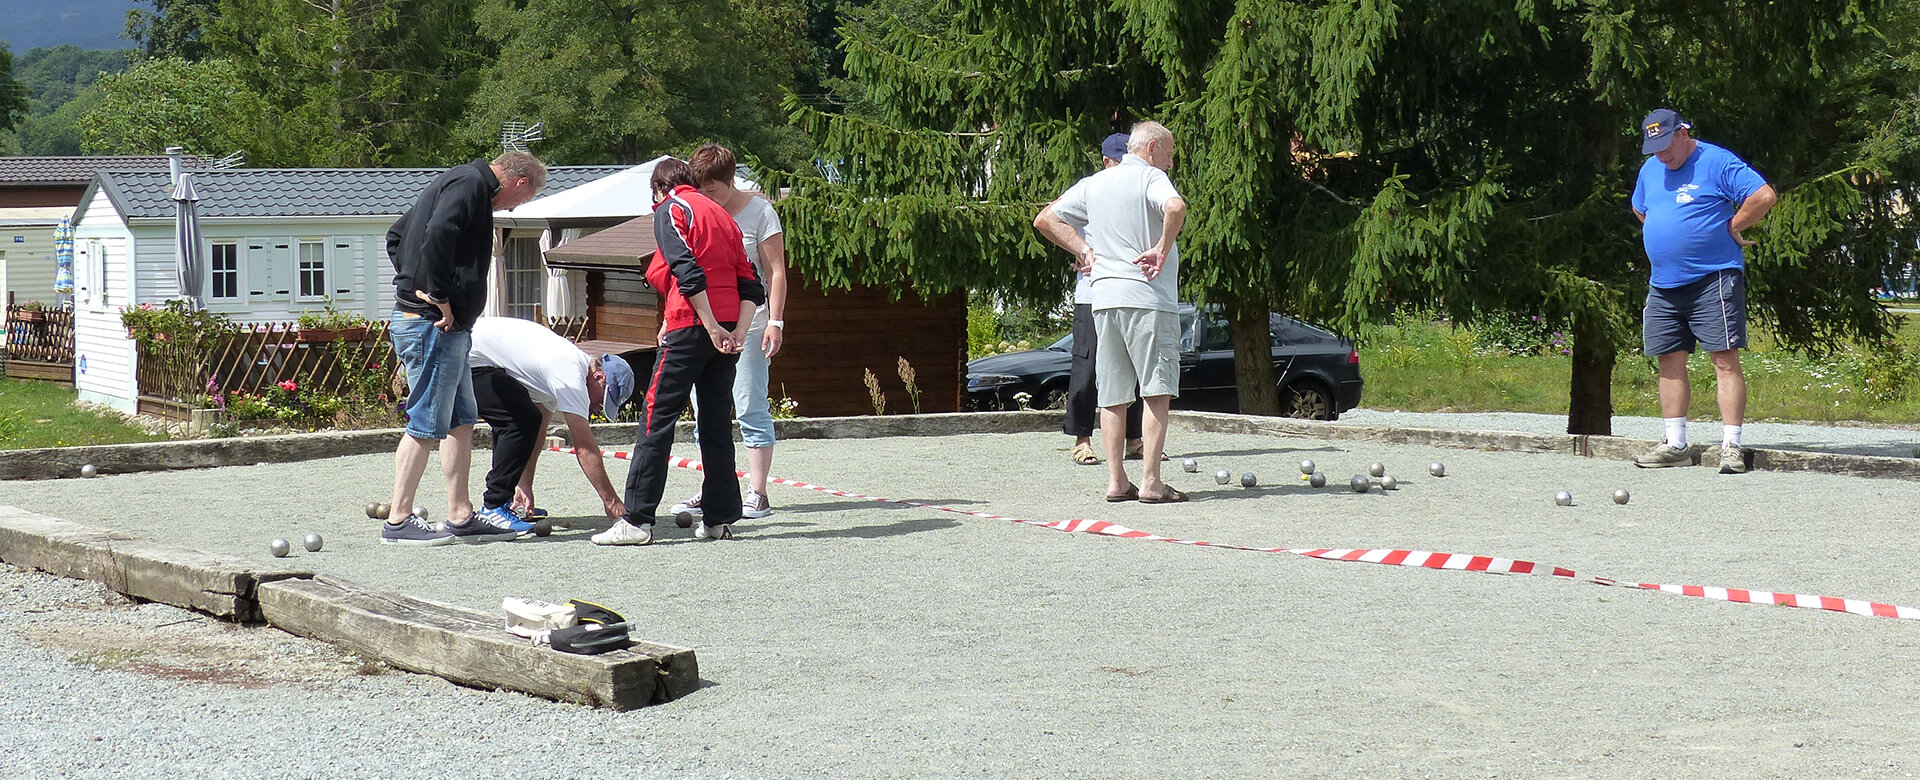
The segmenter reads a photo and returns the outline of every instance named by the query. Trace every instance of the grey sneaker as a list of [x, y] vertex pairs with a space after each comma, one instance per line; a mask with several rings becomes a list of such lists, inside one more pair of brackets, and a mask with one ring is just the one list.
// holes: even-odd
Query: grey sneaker
[[1642, 468], [1659, 468], [1692, 465], [1693, 461], [1691, 456], [1686, 449], [1663, 442], [1647, 452], [1635, 458], [1635, 465]]
[[757, 491], [748, 490], [743, 497], [743, 517], [756, 519], [765, 517], [771, 514], [770, 503], [766, 495]]
[[1749, 469], [1747, 460], [1748, 454], [1746, 449], [1738, 445], [1723, 443], [1720, 450], [1720, 461], [1719, 474], [1737, 474], [1746, 473]]
[[[448, 523], [442, 527], [460, 541], [477, 543], [482, 542], [515, 540], [532, 535], [531, 525], [518, 520], [501, 508], [472, 513], [465, 523]], [[524, 525], [524, 529], [514, 527]]]
[[593, 544], [605, 546], [622, 545], [649, 545], [653, 540], [652, 525], [635, 526], [622, 519], [607, 530], [591, 537]]
[[439, 527], [428, 523], [416, 514], [410, 514], [399, 523], [382, 522], [381, 543], [404, 546], [439, 546], [453, 543], [455, 539], [451, 533]]
[[703, 513], [701, 504], [702, 496], [697, 491], [692, 497], [683, 502], [674, 505], [669, 509], [670, 514], [685, 514], [695, 517], [701, 517]]
[[703, 522], [696, 525], [695, 530], [695, 540], [718, 540], [732, 538], [731, 524], [709, 525]]

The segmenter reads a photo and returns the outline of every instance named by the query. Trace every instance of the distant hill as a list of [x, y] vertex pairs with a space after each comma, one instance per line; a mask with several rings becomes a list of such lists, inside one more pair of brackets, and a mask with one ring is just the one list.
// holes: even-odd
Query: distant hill
[[0, 0], [0, 18], [7, 22], [0, 26], [0, 39], [6, 42], [16, 57], [36, 47], [49, 47], [65, 43], [88, 49], [132, 47], [132, 43], [119, 37], [124, 29], [126, 12], [135, 4], [130, 0]]

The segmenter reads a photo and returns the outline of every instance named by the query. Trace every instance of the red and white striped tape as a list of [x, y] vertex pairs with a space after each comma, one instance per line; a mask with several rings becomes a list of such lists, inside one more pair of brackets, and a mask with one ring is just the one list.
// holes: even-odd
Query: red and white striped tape
[[[1045, 522], [906, 500], [852, 493], [779, 477], [769, 477], [769, 482], [835, 496], [916, 507], [986, 519], [1002, 520], [1068, 533], [1084, 533], [1121, 538], [1252, 552], [1289, 554], [1329, 561], [1357, 562], [1433, 569], [1547, 576], [1585, 581], [1604, 586], [1633, 588], [1734, 603], [1762, 604], [1920, 621], [1920, 609], [1876, 602], [1816, 595], [1771, 592], [1709, 586], [1642, 583], [1595, 576], [1583, 576], [1569, 568], [1544, 566], [1533, 562], [1479, 555], [1394, 549], [1309, 549], [1250, 546], [1166, 537], [1104, 521], [1079, 519]], [[704, 471], [700, 461], [671, 456], [668, 463], [677, 468]], [[628, 452], [602, 450], [606, 456], [631, 460]], [[573, 448], [548, 447], [551, 451], [573, 454]]]

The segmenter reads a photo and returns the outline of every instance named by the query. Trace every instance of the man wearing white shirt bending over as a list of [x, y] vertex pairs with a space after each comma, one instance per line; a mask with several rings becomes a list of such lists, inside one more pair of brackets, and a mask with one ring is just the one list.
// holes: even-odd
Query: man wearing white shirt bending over
[[492, 427], [493, 459], [487, 478], [480, 514], [509, 518], [515, 505], [532, 512], [535, 466], [555, 411], [565, 418], [581, 469], [600, 498], [608, 520], [617, 521], [625, 516], [624, 500], [607, 476], [605, 462], [589, 423], [590, 413], [603, 410], [606, 417], [615, 417], [635, 388], [635, 375], [625, 360], [612, 354], [590, 359], [580, 348], [540, 323], [514, 318], [481, 316], [473, 326], [470, 364], [478, 415]]
[[[1185, 501], [1188, 496], [1163, 482], [1161, 470], [1170, 401], [1179, 391], [1178, 252], [1176, 242], [1188, 207], [1165, 173], [1173, 163], [1173, 139], [1167, 128], [1150, 120], [1133, 126], [1122, 163], [1082, 179], [1036, 217], [1033, 225], [1050, 241], [1074, 254], [1076, 269], [1091, 269], [1094, 320], [1098, 338], [1095, 372], [1103, 442], [1109, 473], [1106, 500], [1169, 503]], [[1132, 485], [1123, 466], [1126, 407], [1135, 400], [1136, 386], [1146, 408], [1143, 424], [1143, 473], [1140, 485]]]

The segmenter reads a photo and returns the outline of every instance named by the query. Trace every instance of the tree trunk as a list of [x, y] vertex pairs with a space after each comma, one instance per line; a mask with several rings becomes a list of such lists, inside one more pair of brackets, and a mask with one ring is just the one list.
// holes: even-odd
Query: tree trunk
[[1273, 364], [1269, 314], [1265, 307], [1234, 304], [1228, 307], [1235, 358], [1234, 367], [1240, 414], [1276, 416], [1281, 412], [1276, 377]]
[[1570, 401], [1567, 430], [1568, 434], [1611, 435], [1611, 375], [1616, 362], [1616, 351], [1611, 339], [1607, 337], [1606, 324], [1597, 314], [1579, 313], [1573, 317], [1571, 354], [1572, 362]]

